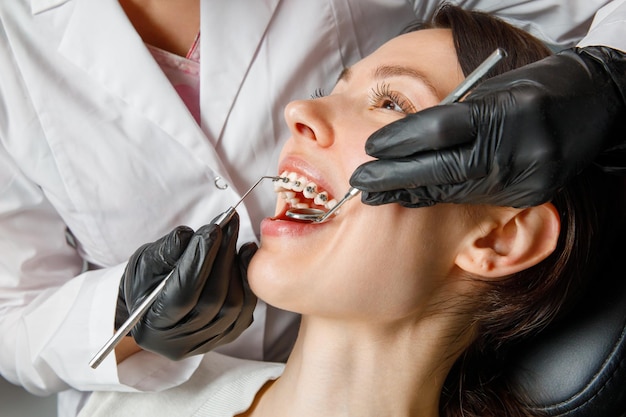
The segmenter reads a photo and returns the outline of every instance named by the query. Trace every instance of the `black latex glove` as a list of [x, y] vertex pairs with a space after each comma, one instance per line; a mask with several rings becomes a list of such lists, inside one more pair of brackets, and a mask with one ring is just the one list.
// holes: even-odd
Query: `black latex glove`
[[258, 247], [253, 243], [244, 245], [238, 255], [236, 248], [239, 226], [239, 219], [236, 213], [223, 230], [217, 225], [206, 225], [195, 231], [182, 225], [160, 239], [139, 248], [130, 258], [121, 281], [116, 316], [116, 326], [120, 326], [149, 293], [174, 269], [174, 273], [158, 297], [141, 320], [130, 333], [140, 347], [175, 360], [206, 352], [235, 339], [252, 323], [252, 315], [257, 299], [247, 285], [247, 265]]
[[616, 170], [624, 169], [624, 154], [616, 150], [626, 142], [626, 59], [624, 53], [603, 46], [569, 50], [488, 80], [473, 90], [464, 102], [430, 108], [388, 125], [373, 134], [366, 143], [366, 152], [379, 159], [360, 166], [351, 177], [350, 184], [362, 190], [362, 199], [366, 204], [375, 205], [395, 202], [410, 207], [428, 206], [439, 202], [488, 204], [519, 207], [532, 206], [548, 201], [559, 187], [595, 160], [602, 151], [614, 150], [606, 161], [618, 165], [606, 168]]

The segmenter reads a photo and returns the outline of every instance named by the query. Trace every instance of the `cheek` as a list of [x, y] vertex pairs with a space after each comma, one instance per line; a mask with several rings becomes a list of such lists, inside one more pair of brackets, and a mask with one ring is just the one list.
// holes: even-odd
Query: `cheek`
[[437, 208], [407, 209], [394, 205], [371, 207], [359, 203], [346, 209], [345, 215], [349, 217], [317, 235], [310, 235], [305, 239], [264, 239], [249, 268], [248, 277], [253, 291], [262, 299], [276, 307], [305, 314], [321, 314], [335, 317], [389, 321], [404, 317], [427, 306], [452, 267], [454, 250], [447, 243], [446, 216], [442, 216]]
[[452, 265], [452, 259], [447, 249], [436, 237], [429, 222], [402, 222], [394, 221], [387, 223], [378, 215], [376, 222], [371, 222], [366, 235], [351, 243], [356, 247], [352, 258], [354, 262], [351, 269], [354, 275], [347, 292], [352, 294], [355, 310], [376, 319], [387, 321], [403, 318], [415, 313], [427, 306], [435, 291], [441, 285]]
[[361, 120], [360, 123], [355, 123], [354, 126], [361, 126], [357, 129], [352, 129], [344, 133], [345, 140], [337, 141], [334, 146], [334, 150], [340, 158], [341, 164], [343, 166], [345, 175], [348, 180], [356, 168], [366, 162], [376, 159], [365, 152], [365, 144], [370, 135], [374, 133], [381, 126], [377, 125], [373, 126], [369, 126]]
[[377, 314], [381, 319], [391, 320], [407, 316], [431, 305], [433, 300], [449, 283], [451, 273], [455, 268], [455, 261], [459, 245], [464, 233], [460, 214], [457, 207], [442, 205], [417, 209], [408, 209], [395, 205], [388, 205], [362, 209], [368, 212], [368, 220], [362, 222], [360, 238], [353, 239], [350, 243], [354, 247], [351, 258], [353, 262], [351, 270], [359, 274], [354, 280], [351, 289], [361, 307], [369, 311], [374, 318]]
[[340, 155], [345, 167], [347, 168], [350, 175], [360, 165], [366, 162], [375, 159], [365, 153], [365, 144], [368, 138], [376, 131], [389, 124], [402, 118], [399, 114], [397, 115], [391, 112], [383, 112], [378, 109], [371, 109], [363, 97], [353, 97], [352, 101], [342, 100], [341, 110], [336, 110], [340, 116], [335, 120], [334, 125], [335, 133], [336, 137], [333, 146], [334, 150]]
[[345, 156], [342, 159], [346, 167], [346, 173], [349, 178], [357, 167], [367, 162], [376, 159], [366, 154], [365, 149], [365, 140], [361, 141], [355, 146], [344, 153]]

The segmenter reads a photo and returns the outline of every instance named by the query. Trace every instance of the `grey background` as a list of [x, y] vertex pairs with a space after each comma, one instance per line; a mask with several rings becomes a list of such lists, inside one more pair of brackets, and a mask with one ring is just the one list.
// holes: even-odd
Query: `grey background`
[[56, 417], [56, 395], [52, 395], [48, 397], [41, 397], [30, 394], [22, 388], [10, 383], [0, 376], [0, 417]]

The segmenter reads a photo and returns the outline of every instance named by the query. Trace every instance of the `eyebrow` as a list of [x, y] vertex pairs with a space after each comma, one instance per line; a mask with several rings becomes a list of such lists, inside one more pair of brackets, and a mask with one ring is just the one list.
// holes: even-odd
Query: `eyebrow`
[[351, 75], [351, 68], [349, 67], [345, 67], [340, 74], [336, 82], [337, 84], [340, 80], [341, 81], [347, 82], [349, 79]]
[[[418, 80], [424, 84], [435, 96], [440, 97], [436, 87], [431, 82], [424, 74], [412, 68], [395, 65], [383, 65], [376, 68], [374, 72], [374, 77], [378, 79], [383, 79], [395, 76], [407, 76]], [[352, 72], [351, 67], [347, 67], [342, 70], [336, 82], [342, 81], [347, 82], [351, 76]]]
[[440, 97], [439, 96], [437, 89], [431, 82], [429, 78], [423, 73], [412, 68], [394, 65], [384, 65], [378, 67], [374, 72], [374, 77], [378, 79], [384, 79], [389, 77], [398, 76], [405, 76], [410, 77], [421, 81], [436, 97]]

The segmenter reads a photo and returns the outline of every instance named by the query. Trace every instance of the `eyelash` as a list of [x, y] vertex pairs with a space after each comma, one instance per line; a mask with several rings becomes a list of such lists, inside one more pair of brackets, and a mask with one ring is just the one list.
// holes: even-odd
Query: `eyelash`
[[370, 105], [373, 106], [382, 108], [385, 101], [390, 101], [401, 109], [403, 113], [414, 113], [416, 111], [412, 104], [398, 93], [391, 90], [389, 84], [383, 82], [379, 84], [371, 90], [369, 98], [370, 100]]
[[[413, 105], [396, 92], [392, 91], [387, 83], [381, 83], [371, 90], [369, 97], [371, 107], [372, 106], [380, 106], [386, 99], [396, 104], [404, 113], [415, 113], [416, 111]], [[311, 99], [318, 99], [326, 96], [326, 94], [322, 88], [316, 88], [311, 96]]]
[[324, 97], [326, 95], [323, 89], [321, 88], [316, 88], [314, 92], [311, 95], [311, 99], [316, 99]]

